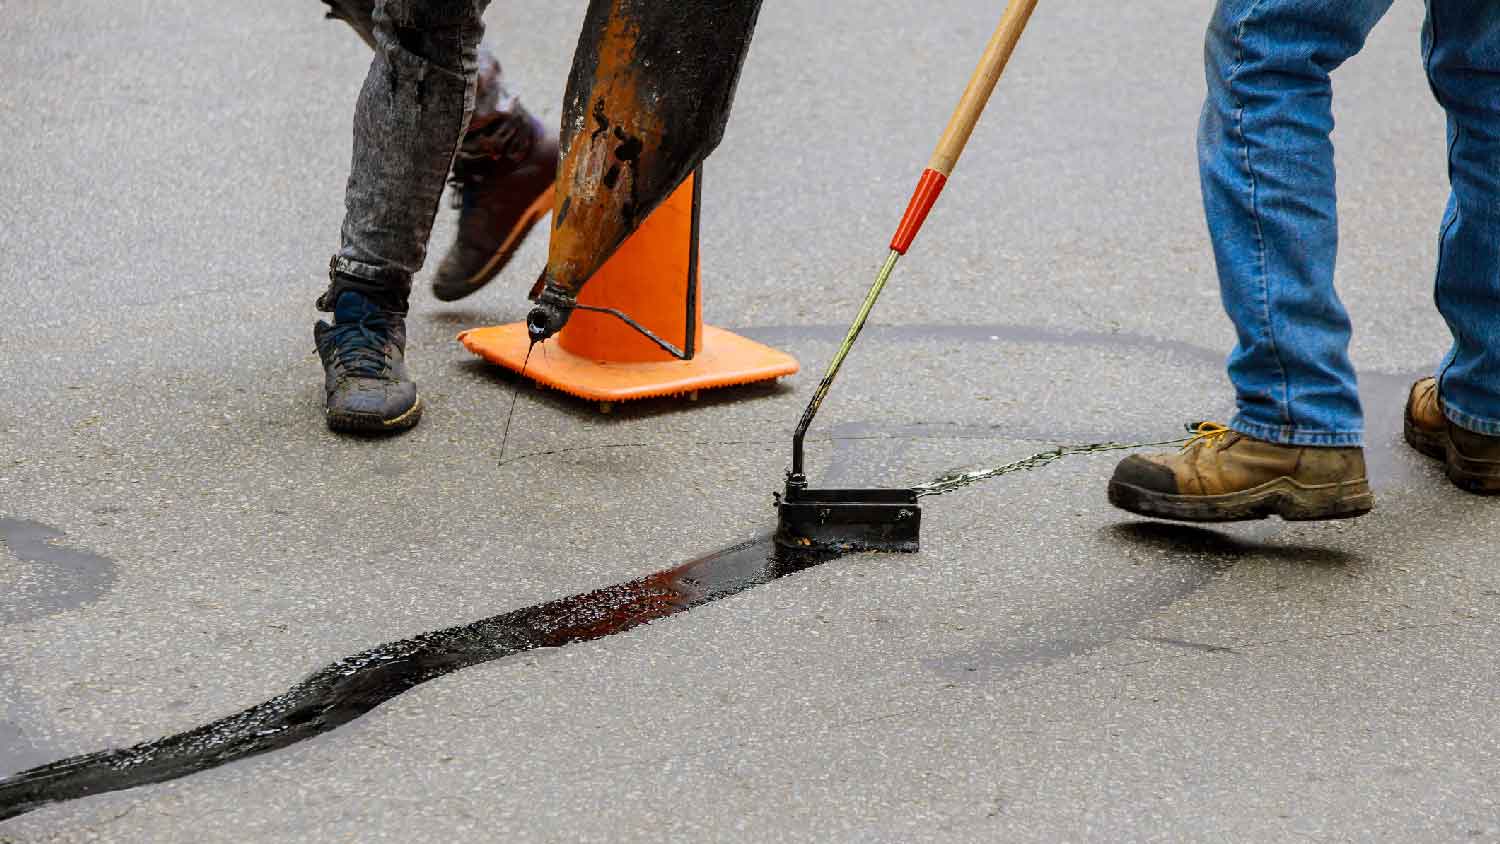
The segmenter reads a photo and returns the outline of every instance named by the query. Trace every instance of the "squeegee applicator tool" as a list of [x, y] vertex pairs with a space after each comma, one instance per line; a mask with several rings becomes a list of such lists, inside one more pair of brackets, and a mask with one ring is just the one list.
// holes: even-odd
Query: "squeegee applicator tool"
[[778, 496], [777, 545], [791, 549], [916, 552], [919, 547], [921, 511], [915, 489], [810, 489], [804, 467], [805, 435], [901, 257], [907, 252], [947, 182], [1014, 49], [1038, 0], [1011, 0], [920, 179], [890, 245], [890, 253], [803, 414], [794, 434], [792, 463], [783, 494]]

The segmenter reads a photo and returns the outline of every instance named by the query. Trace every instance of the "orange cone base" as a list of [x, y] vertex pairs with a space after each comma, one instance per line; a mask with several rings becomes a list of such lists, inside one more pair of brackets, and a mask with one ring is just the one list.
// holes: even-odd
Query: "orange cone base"
[[[611, 402], [692, 393], [700, 390], [753, 383], [796, 374], [800, 365], [790, 355], [713, 326], [703, 325], [703, 342], [693, 359], [640, 362], [611, 362], [582, 357], [563, 349], [556, 341], [538, 345], [525, 369], [525, 375], [538, 383], [590, 401]], [[469, 350], [491, 362], [520, 373], [527, 355], [529, 339], [525, 322], [463, 331], [458, 338]]]

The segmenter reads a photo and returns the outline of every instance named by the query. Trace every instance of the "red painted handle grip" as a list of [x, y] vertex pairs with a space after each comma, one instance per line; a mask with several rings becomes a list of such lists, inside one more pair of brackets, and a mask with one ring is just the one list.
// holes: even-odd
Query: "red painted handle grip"
[[947, 177], [938, 171], [928, 168], [923, 172], [899, 226], [891, 242], [891, 249], [904, 256], [911, 245], [946, 183]]

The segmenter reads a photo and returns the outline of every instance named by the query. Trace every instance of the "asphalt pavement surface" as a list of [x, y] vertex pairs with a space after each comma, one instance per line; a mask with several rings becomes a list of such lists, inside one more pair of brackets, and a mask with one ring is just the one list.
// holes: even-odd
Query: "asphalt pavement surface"
[[[999, 13], [979, 0], [766, 3], [724, 144], [706, 166], [702, 252], [706, 318], [797, 355], [805, 371], [779, 384], [625, 405], [610, 415], [554, 392], [522, 388], [504, 464], [499, 436], [518, 381], [472, 358], [454, 339], [463, 328], [521, 320], [547, 244], [534, 235], [494, 285], [455, 306], [435, 302], [419, 277], [407, 350], [428, 411], [410, 435], [366, 441], [327, 432], [310, 328], [341, 218], [353, 102], [369, 58], [365, 46], [313, 0], [0, 1], [0, 288], [11, 302], [0, 343], [0, 777], [55, 759], [180, 732], [272, 698], [322, 666], [378, 644], [630, 580], [770, 531], [793, 423], [883, 256], [892, 227]], [[56, 804], [0, 823], [0, 841], [505, 841], [1500, 840], [1500, 717], [1495, 708], [1500, 610], [1500, 504], [1463, 494], [1399, 441], [1405, 386], [1435, 365], [1447, 342], [1431, 293], [1437, 227], [1446, 198], [1444, 121], [1425, 84], [1418, 49], [1422, 4], [1405, 0], [1335, 79], [1343, 241], [1338, 271], [1367, 402], [1377, 511], [1351, 523], [1193, 528], [1142, 521], [1108, 507], [1103, 488], [1117, 455], [1084, 456], [926, 501], [921, 554], [848, 556], [661, 621], [587, 643], [531, 651], [445, 675], [315, 739], [160, 784]], [[1194, 146], [1207, 1], [1043, 2], [945, 195], [895, 278], [812, 436], [814, 476], [854, 485], [921, 482], [951, 467], [996, 464], [1061, 443], [1171, 438], [1186, 420], [1227, 417], [1233, 402], [1221, 368], [1233, 334], [1221, 311], [1198, 196]], [[528, 106], [555, 124], [584, 2], [495, 2], [488, 34]], [[430, 266], [452, 236], [452, 211], [442, 211]]]

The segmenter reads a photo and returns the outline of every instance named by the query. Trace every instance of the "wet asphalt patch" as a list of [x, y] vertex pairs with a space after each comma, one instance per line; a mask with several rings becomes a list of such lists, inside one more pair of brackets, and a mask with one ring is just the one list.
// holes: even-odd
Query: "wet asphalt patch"
[[241, 712], [182, 733], [124, 748], [82, 755], [32, 769], [0, 782], [0, 821], [47, 804], [169, 780], [300, 742], [349, 722], [411, 688], [453, 672], [537, 648], [554, 648], [609, 636], [716, 601], [842, 556], [836, 553], [786, 555], [765, 537], [741, 543], [637, 580], [528, 607], [467, 624], [382, 645], [328, 665], [279, 696]]
[[[642, 578], [382, 645], [330, 664], [275, 698], [192, 730], [124, 748], [81, 755], [27, 770], [0, 782], [0, 821], [48, 804], [170, 780], [306, 740], [354, 720], [409, 689], [452, 672], [538, 648], [551, 648], [603, 638], [711, 603], [844, 556], [836, 551], [788, 557], [764, 537], [732, 546]], [[62, 532], [31, 522], [0, 519], [0, 536], [19, 560], [49, 567], [17, 606], [0, 606], [0, 625], [62, 611], [92, 601], [108, 590], [116, 575], [113, 561], [55, 544]], [[1066, 345], [1144, 345], [1206, 361], [1214, 357], [1198, 347], [1146, 338], [1098, 334], [1074, 334], [996, 326], [874, 328], [871, 333], [893, 342], [937, 335], [960, 340], [1009, 340]], [[1106, 642], [1098, 639], [1082, 642], [1042, 642], [1020, 654], [950, 655], [944, 665], [959, 677], [1007, 663], [1048, 661], [1095, 649]], [[1127, 538], [1152, 544], [1169, 534], [1174, 542], [1198, 537], [1220, 555], [1233, 558], [1246, 549], [1213, 533], [1152, 525]], [[978, 470], [976, 480], [1039, 467], [1068, 454], [1098, 452], [1100, 445], [1052, 450], [1003, 466]], [[1207, 584], [1213, 574], [1204, 573], [1142, 603], [1154, 611]], [[854, 468], [841, 452], [849, 444], [836, 437], [830, 476], [837, 479]], [[822, 327], [763, 330], [781, 340], [826, 334]], [[935, 494], [973, 481], [948, 475], [931, 481]], [[1108, 626], [1114, 639], [1141, 619], [1130, 613]], [[1396, 394], [1403, 379], [1379, 376], [1378, 392]], [[1221, 652], [1215, 645], [1161, 640], [1164, 645]]]
[[[129, 747], [85, 754], [27, 770], [0, 782], [0, 821], [48, 804], [170, 780], [306, 740], [356, 719], [413, 687], [462, 669], [539, 648], [554, 648], [606, 637], [707, 604], [844, 556], [844, 551], [786, 551], [763, 537], [725, 548], [673, 568], [621, 584], [544, 603], [373, 648], [328, 665], [279, 696], [238, 713], [185, 732]], [[1060, 450], [1027, 458], [994, 470], [998, 475], [1045, 465], [1063, 454]]]

